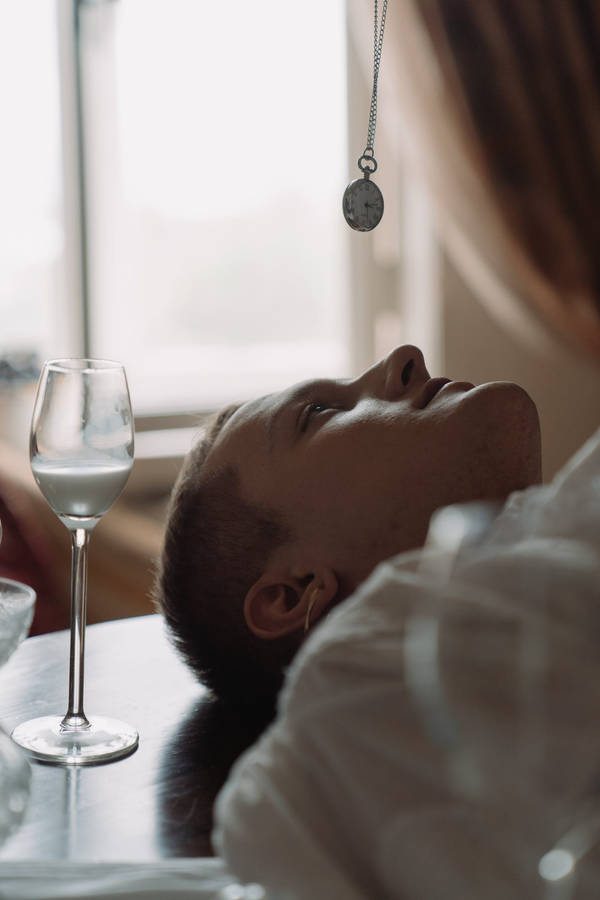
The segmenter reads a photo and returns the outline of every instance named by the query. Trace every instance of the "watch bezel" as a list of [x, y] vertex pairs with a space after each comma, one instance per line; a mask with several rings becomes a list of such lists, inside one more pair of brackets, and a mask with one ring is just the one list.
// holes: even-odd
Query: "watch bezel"
[[[381, 190], [375, 182], [369, 179], [363, 178], [352, 180], [345, 188], [342, 200], [342, 207], [345, 220], [352, 229], [362, 232], [367, 232], [373, 230], [380, 222], [383, 216], [384, 208], [384, 200]], [[365, 180], [374, 187], [379, 195], [381, 202], [381, 209], [380, 214], [376, 222], [366, 225], [359, 223], [356, 219], [352, 217], [352, 212], [347, 210], [346, 201], [348, 197], [351, 197], [358, 187], [363, 185]]]

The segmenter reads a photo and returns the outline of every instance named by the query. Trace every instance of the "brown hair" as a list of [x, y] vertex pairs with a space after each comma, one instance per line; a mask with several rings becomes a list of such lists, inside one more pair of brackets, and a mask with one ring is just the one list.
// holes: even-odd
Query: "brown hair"
[[290, 538], [290, 530], [275, 511], [253, 505], [241, 496], [238, 472], [231, 466], [206, 473], [206, 461], [223, 426], [239, 407], [234, 406], [221, 411], [206, 435], [189, 453], [173, 491], [168, 512], [165, 538], [154, 589], [155, 601], [165, 617], [175, 646], [202, 682], [218, 697], [262, 712], [273, 704], [283, 679], [283, 672], [297, 648], [296, 638], [265, 642], [254, 636], [247, 627], [243, 613], [243, 601], [248, 590], [261, 574], [271, 552]]

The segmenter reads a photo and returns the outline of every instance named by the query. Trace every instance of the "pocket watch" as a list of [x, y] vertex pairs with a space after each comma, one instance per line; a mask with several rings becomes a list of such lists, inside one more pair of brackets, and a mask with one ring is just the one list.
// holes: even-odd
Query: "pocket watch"
[[343, 211], [345, 219], [352, 229], [363, 232], [370, 231], [378, 225], [383, 215], [384, 207], [383, 196], [378, 186], [371, 180], [369, 171], [364, 171], [364, 176], [351, 182], [345, 189], [343, 197]]
[[364, 177], [351, 182], [346, 188], [343, 197], [343, 214], [350, 227], [357, 231], [368, 232], [375, 228], [382, 219], [384, 206], [382, 193], [376, 184], [370, 180], [370, 175], [377, 170], [377, 162], [374, 157], [374, 147], [377, 112], [377, 103], [378, 81], [388, 4], [388, 0], [383, 0], [380, 22], [378, 15], [378, 0], [374, 0], [374, 41], [373, 86], [371, 98], [366, 146], [357, 164]]

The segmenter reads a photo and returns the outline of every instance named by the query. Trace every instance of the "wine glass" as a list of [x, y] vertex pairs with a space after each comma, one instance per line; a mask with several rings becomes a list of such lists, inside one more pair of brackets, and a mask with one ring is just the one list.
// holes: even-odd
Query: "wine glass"
[[91, 531], [121, 492], [128, 478], [133, 462], [134, 444], [131, 406], [124, 366], [112, 361], [93, 359], [59, 359], [45, 363], [40, 376], [31, 427], [30, 444], [31, 467], [36, 481], [48, 503], [70, 532], [72, 545], [70, 663], [68, 708], [64, 717], [46, 716], [21, 723], [12, 733], [12, 738], [37, 760], [64, 765], [83, 765], [114, 761], [134, 751], [138, 743], [138, 732], [127, 724], [110, 718], [84, 715], [83, 703], [88, 545]]

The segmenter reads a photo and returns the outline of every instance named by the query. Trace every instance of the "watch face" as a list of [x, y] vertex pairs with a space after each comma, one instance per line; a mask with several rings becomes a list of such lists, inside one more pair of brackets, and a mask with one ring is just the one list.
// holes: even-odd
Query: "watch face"
[[343, 198], [343, 211], [347, 222], [354, 229], [360, 231], [371, 231], [380, 221], [383, 214], [383, 197], [380, 190], [374, 182], [366, 178], [362, 178], [351, 182], [345, 190]]

